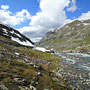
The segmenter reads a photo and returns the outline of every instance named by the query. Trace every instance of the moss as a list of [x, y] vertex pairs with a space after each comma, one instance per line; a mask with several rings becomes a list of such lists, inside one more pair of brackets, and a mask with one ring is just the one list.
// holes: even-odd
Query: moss
[[5, 78], [2, 80], [2, 84], [3, 82], [4, 84], [12, 82], [12, 79], [9, 77]]
[[58, 90], [62, 89], [60, 88], [65, 89], [63, 88], [55, 82], [47, 75], [44, 74], [43, 77], [40, 78], [39, 82], [43, 82], [44, 83], [39, 83], [36, 87], [40, 89], [40, 90], [47, 89], [54, 90]]
[[28, 65], [24, 65], [26, 64], [17, 60], [12, 60], [10, 64], [14, 66], [20, 66], [18, 67], [22, 66], [20, 67], [26, 67]]

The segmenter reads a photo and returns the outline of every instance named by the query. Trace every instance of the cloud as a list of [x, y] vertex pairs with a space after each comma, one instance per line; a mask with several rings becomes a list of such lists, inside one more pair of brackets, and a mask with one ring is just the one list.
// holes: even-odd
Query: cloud
[[40, 40], [43, 36], [43, 34], [44, 36], [47, 31], [49, 29], [42, 26], [26, 26], [28, 27], [24, 27], [20, 29], [18, 29], [19, 31], [31, 39], [31, 40], [36, 42]]
[[1, 9], [5, 10], [9, 9], [9, 5], [1, 5]]
[[90, 11], [86, 12], [88, 13], [82, 13], [82, 15], [77, 19], [82, 20], [90, 19]]
[[31, 17], [31, 23], [30, 21], [29, 26], [21, 28], [21, 29], [18, 30], [22, 32], [25, 34], [25, 35], [30, 37], [30, 39], [33, 38], [33, 40], [37, 40], [35, 39], [39, 37], [39, 38], [38, 40], [45, 35], [45, 33], [51, 30], [52, 29], [58, 28], [59, 27], [63, 25], [66, 21], [67, 20], [68, 22], [67, 18], [64, 8], [69, 6], [70, 2], [70, 0], [52, 0], [54, 1], [50, 0], [40, 0], [40, 4], [39, 6], [41, 11], [36, 13], [37, 14]]
[[71, 5], [68, 9], [67, 7], [67, 11], [69, 11], [73, 12], [77, 10], [76, 1], [77, 0], [72, 0]]
[[[22, 9], [21, 11], [14, 13], [13, 14], [10, 10], [9, 12], [9, 6], [7, 5], [2, 5], [0, 11], [0, 22], [2, 22], [6, 24], [12, 25], [14, 26], [20, 24], [26, 20], [30, 20], [30, 21], [29, 25], [22, 28], [19, 28], [18, 30], [25, 35], [31, 39], [31, 40], [36, 41], [40, 40], [46, 33], [47, 32], [51, 30], [59, 27], [69, 22], [71, 22], [71, 20], [69, 19], [67, 19], [66, 11], [65, 8], [68, 8], [68, 11], [75, 11], [77, 7], [76, 4], [76, 0], [72, 0], [72, 3], [71, 0], [38, 0], [40, 9], [39, 13], [38, 11], [34, 16], [31, 16], [29, 12], [25, 9]], [[69, 7], [70, 5], [71, 3], [71, 7]], [[72, 8], [74, 9], [69, 9]]]
[[9, 8], [9, 6], [7, 5], [1, 5], [0, 14], [0, 22], [8, 25], [14, 26], [20, 24], [22, 23], [20, 22], [24, 22], [26, 20], [30, 19], [31, 17], [30, 13], [25, 9], [23, 9], [20, 11], [15, 13], [15, 14], [8, 10]]
[[36, 13], [36, 15], [31, 18], [31, 20], [30, 25], [35, 26], [39, 25], [44, 27], [51, 28], [55, 28], [63, 24], [61, 23], [67, 18], [64, 10], [65, 7], [68, 6], [69, 2], [69, 0], [65, 1], [67, 0], [53, 0], [53, 3], [52, 0], [41, 0], [40, 2], [40, 6], [41, 12]]

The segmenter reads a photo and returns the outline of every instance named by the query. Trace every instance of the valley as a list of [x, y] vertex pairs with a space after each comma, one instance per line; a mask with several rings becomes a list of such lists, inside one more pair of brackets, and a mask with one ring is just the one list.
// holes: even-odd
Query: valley
[[90, 0], [0, 0], [0, 90], [90, 90]]
[[[1, 24], [0, 27], [0, 90], [43, 90], [47, 89], [56, 90], [62, 89], [60, 90], [71, 90], [71, 88], [66, 81], [61, 78], [57, 77], [55, 73], [52, 71], [54, 70], [61, 65], [59, 63], [60, 58], [57, 56], [53, 54], [48, 53], [37, 50], [32, 47], [34, 47], [33, 42], [22, 34], [20, 33], [16, 30], [10, 27]], [[18, 40], [18, 41], [15, 40], [19, 39]], [[29, 42], [30, 44], [27, 43]]]
[[[82, 21], [84, 22], [80, 21], [77, 20], [64, 26], [60, 28], [49, 32], [36, 44], [35, 44], [28, 38], [16, 30], [8, 26], [1, 24], [0, 25], [0, 90], [89, 90], [90, 88], [90, 41], [90, 31], [89, 33], [90, 27], [90, 20]], [[87, 25], [84, 23], [88, 23]]]

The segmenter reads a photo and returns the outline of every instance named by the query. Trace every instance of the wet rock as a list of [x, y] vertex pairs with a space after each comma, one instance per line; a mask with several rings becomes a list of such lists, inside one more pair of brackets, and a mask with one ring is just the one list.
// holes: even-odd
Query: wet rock
[[90, 76], [90, 72], [88, 75]]
[[56, 76], [60, 77], [58, 78], [63, 78], [62, 74], [60, 73], [56, 73]]
[[31, 81], [31, 85], [35, 86], [36, 85], [36, 81]]
[[30, 66], [34, 66], [34, 63], [29, 63]]
[[42, 66], [34, 65], [34, 68], [41, 70], [43, 70]]
[[37, 90], [34, 86], [30, 85], [30, 90]]
[[0, 84], [0, 90], [8, 90], [8, 89], [4, 84]]
[[30, 90], [30, 88], [23, 86], [24, 87], [19, 86], [19, 89], [22, 90]]
[[55, 77], [51, 79], [55, 80], [54, 81], [58, 82], [61, 86], [66, 87], [63, 82], [61, 82]]
[[26, 79], [23, 79], [22, 81], [24, 86], [26, 86], [30, 84]]
[[88, 79], [82, 84], [85, 84], [90, 85], [90, 79]]
[[27, 86], [29, 84], [27, 80], [26, 79], [15, 78], [14, 77], [13, 82], [20, 84], [19, 85]]
[[17, 82], [21, 79], [19, 78], [14, 78], [13, 81], [15, 82]]
[[35, 75], [40, 76], [42, 76], [42, 74], [43, 73], [39, 72]]
[[40, 76], [42, 76], [41, 72], [37, 72], [39, 73], [36, 73], [35, 78], [34, 76], [32, 82], [31, 80], [31, 85], [34, 86], [38, 85], [38, 83]]

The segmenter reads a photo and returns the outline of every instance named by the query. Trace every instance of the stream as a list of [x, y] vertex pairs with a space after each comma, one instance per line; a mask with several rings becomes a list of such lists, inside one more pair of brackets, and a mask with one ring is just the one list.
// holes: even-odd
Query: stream
[[58, 76], [59, 74], [62, 78], [63, 76], [64, 81], [65, 79], [71, 87], [76, 89], [77, 87], [77, 90], [90, 90], [90, 55], [89, 54], [75, 53], [56, 53], [56, 55], [60, 56], [61, 60], [60, 61], [61, 66], [58, 71]]

